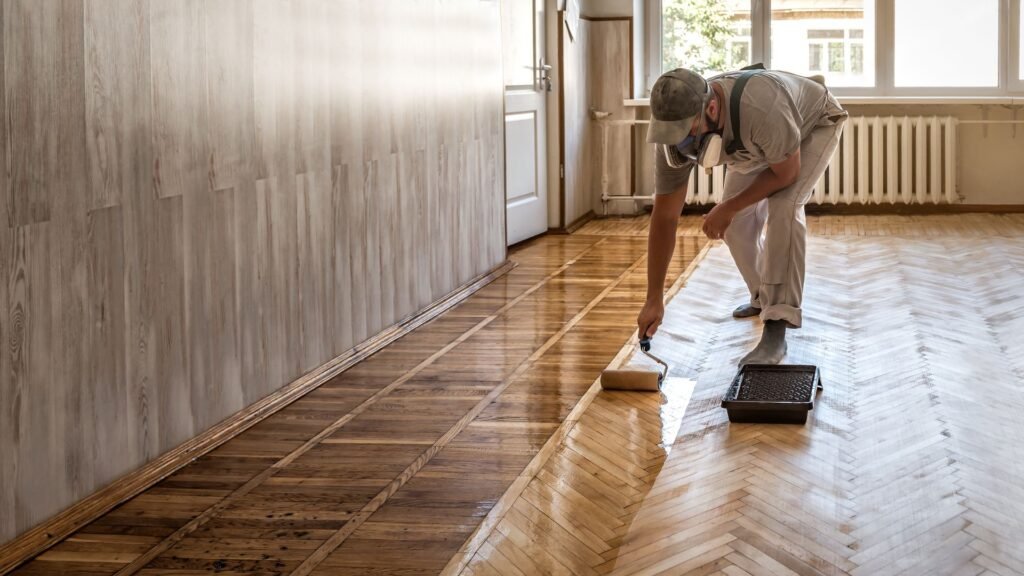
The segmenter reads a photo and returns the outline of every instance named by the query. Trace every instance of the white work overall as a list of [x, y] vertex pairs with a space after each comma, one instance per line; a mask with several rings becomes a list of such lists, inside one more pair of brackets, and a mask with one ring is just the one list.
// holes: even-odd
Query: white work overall
[[[761, 320], [783, 320], [796, 329], [802, 325], [801, 304], [805, 274], [806, 220], [804, 207], [810, 197], [813, 188], [824, 172], [838, 144], [846, 117], [838, 117], [835, 123], [817, 126], [800, 145], [801, 167], [796, 182], [737, 214], [726, 232], [724, 239], [750, 292], [750, 304], [761, 309]], [[746, 174], [727, 170], [724, 186], [724, 199], [736, 196], [748, 188], [765, 167]]]

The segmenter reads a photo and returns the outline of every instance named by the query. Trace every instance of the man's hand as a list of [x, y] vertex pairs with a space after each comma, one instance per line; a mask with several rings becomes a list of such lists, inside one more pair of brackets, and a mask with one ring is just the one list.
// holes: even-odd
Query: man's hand
[[709, 239], [722, 239], [736, 214], [728, 202], [723, 202], [715, 206], [705, 217], [703, 227], [703, 231]]
[[651, 300], [646, 301], [637, 318], [638, 334], [640, 338], [651, 337], [655, 334], [663, 319], [664, 313], [664, 304], [661, 299]]

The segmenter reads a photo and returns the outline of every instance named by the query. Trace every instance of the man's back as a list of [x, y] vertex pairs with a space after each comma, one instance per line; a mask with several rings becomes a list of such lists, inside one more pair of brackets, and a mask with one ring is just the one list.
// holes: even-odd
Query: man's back
[[[724, 159], [731, 169], [745, 173], [780, 162], [819, 126], [829, 123], [828, 118], [842, 113], [841, 107], [822, 84], [812, 79], [785, 72], [767, 70], [758, 73], [749, 80], [742, 93], [740, 104], [740, 122], [739, 135], [745, 150]], [[723, 137], [728, 144], [734, 136], [729, 104], [736, 81], [741, 73], [735, 72], [721, 75], [710, 80], [719, 84], [723, 91]]]

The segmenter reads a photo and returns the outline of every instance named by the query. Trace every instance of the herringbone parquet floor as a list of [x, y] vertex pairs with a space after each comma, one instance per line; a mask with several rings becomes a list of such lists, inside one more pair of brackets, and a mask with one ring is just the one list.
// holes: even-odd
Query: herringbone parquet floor
[[933, 229], [904, 228], [904, 236], [814, 237], [810, 245], [804, 329], [791, 332], [788, 362], [819, 364], [826, 385], [806, 426], [730, 424], [719, 402], [742, 354], [757, 341], [758, 322], [732, 320], [727, 311], [744, 299], [744, 290], [725, 246], [715, 246], [671, 303], [654, 347], [672, 364], [674, 380], [663, 395], [601, 392], [555, 441], [532, 477], [512, 488], [445, 570], [447, 574], [504, 575], [564, 574], [889, 575], [1024, 575], [1024, 238], [1018, 221], [997, 238], [950, 226], [938, 233]]

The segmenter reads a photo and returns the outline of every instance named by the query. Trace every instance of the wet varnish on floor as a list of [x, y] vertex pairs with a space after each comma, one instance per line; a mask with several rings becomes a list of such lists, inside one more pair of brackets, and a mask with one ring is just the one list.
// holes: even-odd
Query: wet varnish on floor
[[[447, 313], [390, 346], [98, 520], [14, 573], [27, 575], [192, 574], [432, 574], [440, 571], [558, 426], [633, 332], [633, 321], [644, 296], [646, 242], [642, 237], [549, 236], [517, 248], [511, 255], [519, 266]], [[669, 280], [679, 275], [704, 245], [698, 237], [681, 237]]]
[[[731, 320], [729, 310], [744, 299], [746, 291], [725, 246], [715, 245], [668, 307], [665, 324], [653, 343], [680, 380], [661, 394], [600, 393], [574, 423], [528, 483], [502, 499], [480, 529], [450, 562], [444, 574], [516, 574], [857, 575], [1024, 575], [1024, 491], [1020, 484], [1024, 463], [1024, 216], [967, 215], [935, 217], [836, 217], [811, 219], [804, 328], [791, 333], [787, 362], [819, 364], [825, 385], [806, 426], [730, 424], [720, 402], [741, 357], [758, 339], [760, 322]], [[593, 222], [588, 229], [643, 234], [644, 221]]]

